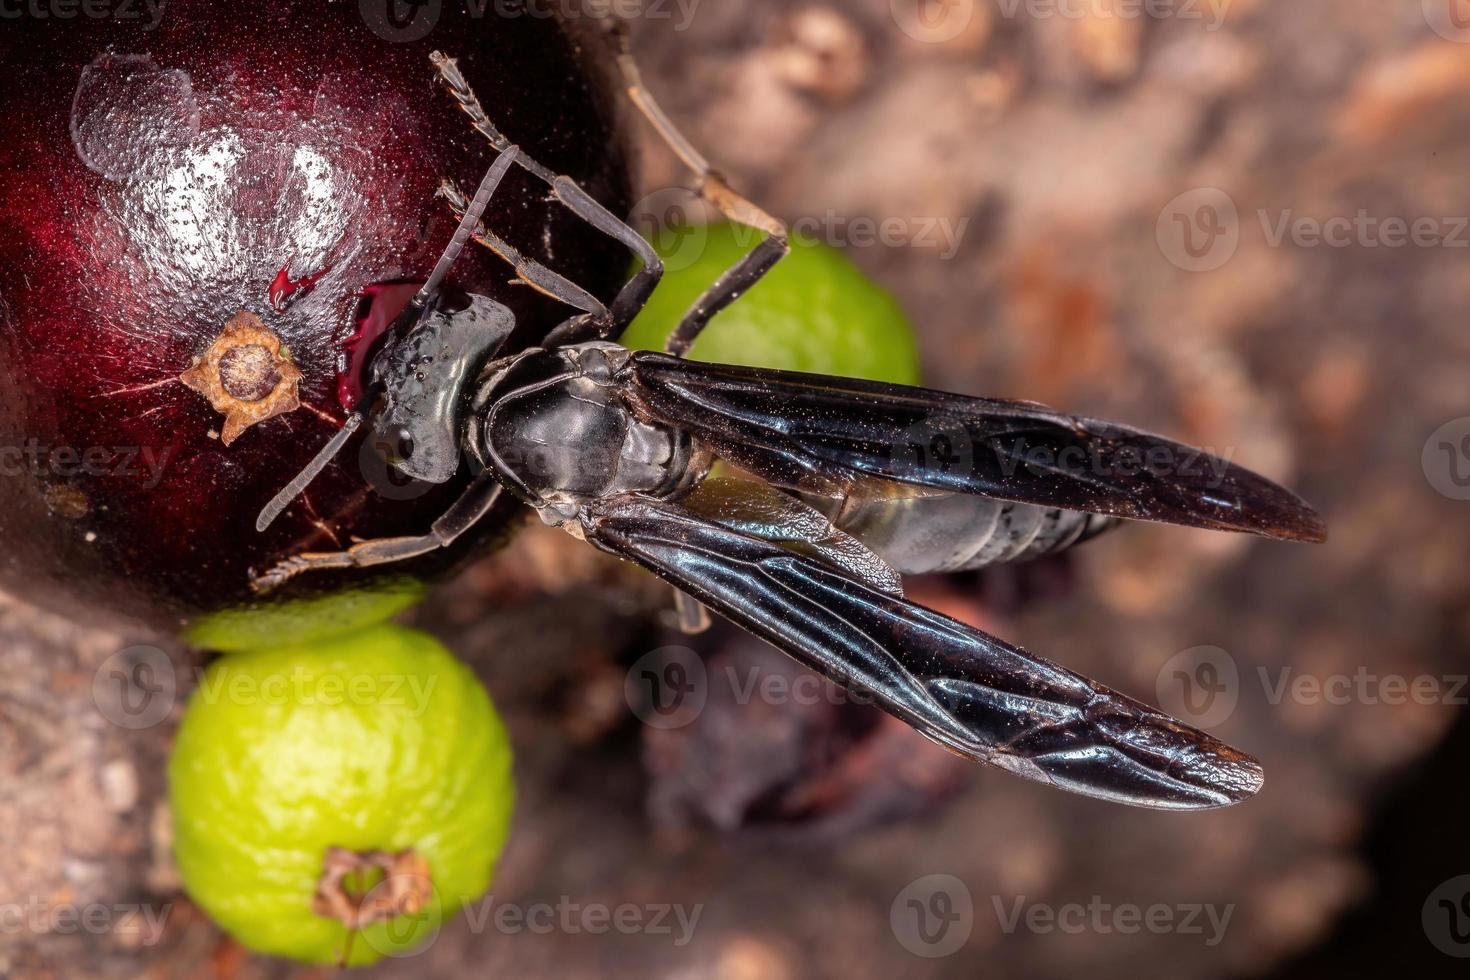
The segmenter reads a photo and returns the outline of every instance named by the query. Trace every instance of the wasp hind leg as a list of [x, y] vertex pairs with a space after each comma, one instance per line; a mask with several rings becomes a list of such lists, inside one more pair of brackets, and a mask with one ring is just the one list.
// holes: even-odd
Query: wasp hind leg
[[676, 356], [684, 356], [711, 319], [738, 299], [770, 271], [791, 250], [787, 225], [732, 189], [725, 177], [715, 169], [665, 113], [646, 86], [630, 49], [626, 24], [613, 17], [607, 21], [618, 49], [617, 62], [629, 99], [669, 147], [695, 175], [697, 193], [730, 221], [765, 233], [766, 238], [711, 286], [695, 303], [667, 339], [665, 351]]
[[325, 553], [307, 552], [284, 560], [263, 573], [252, 577], [251, 586], [258, 593], [269, 592], [302, 574], [333, 569], [374, 567], [409, 560], [447, 547], [475, 526], [497, 504], [502, 488], [487, 473], [480, 476], [433, 526], [429, 534], [416, 537], [383, 538], [361, 542], [344, 551]]

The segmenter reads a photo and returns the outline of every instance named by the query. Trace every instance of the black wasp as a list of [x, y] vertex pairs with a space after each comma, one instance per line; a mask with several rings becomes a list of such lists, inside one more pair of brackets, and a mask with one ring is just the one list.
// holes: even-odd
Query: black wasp
[[[479, 476], [424, 537], [367, 541], [341, 553], [296, 555], [255, 580], [262, 591], [310, 570], [391, 563], [435, 551], [468, 532], [507, 491], [534, 508], [543, 521], [658, 575], [679, 589], [681, 614], [691, 627], [709, 607], [836, 682], [864, 695], [953, 752], [1060, 788], [1133, 805], [1185, 809], [1230, 805], [1256, 793], [1264, 776], [1256, 760], [1158, 711], [903, 597], [901, 575], [977, 567], [1063, 549], [1124, 519], [1148, 520], [1304, 541], [1324, 541], [1325, 525], [1303, 500], [1252, 472], [1151, 434], [1028, 404], [836, 378], [693, 362], [682, 357], [707, 323], [768, 271], [789, 250], [785, 226], [733, 191], [667, 119], [642, 84], [625, 47], [619, 61], [632, 100], [699, 179], [699, 192], [728, 218], [762, 231], [765, 238], [702, 297], [669, 337], [665, 353], [635, 352], [614, 343], [657, 285], [663, 266], [649, 244], [572, 182], [532, 161], [495, 128], [452, 58], [432, 56], [439, 77], [498, 155], [472, 200], [447, 183], [443, 192], [463, 218], [449, 248], [372, 363], [363, 407], [260, 516], [262, 531], [292, 502], [366, 420], [379, 444], [398, 446], [391, 465], [409, 477], [442, 485], [454, 476], [466, 455]], [[480, 223], [489, 199], [511, 165], [543, 180], [566, 207], [637, 254], [643, 265], [609, 305], [517, 251]], [[542, 347], [501, 355], [515, 322], [504, 305], [441, 288], [451, 265], [472, 237], [505, 257], [523, 281], [581, 311], [552, 332]], [[709, 476], [714, 459], [723, 459], [753, 479]]]

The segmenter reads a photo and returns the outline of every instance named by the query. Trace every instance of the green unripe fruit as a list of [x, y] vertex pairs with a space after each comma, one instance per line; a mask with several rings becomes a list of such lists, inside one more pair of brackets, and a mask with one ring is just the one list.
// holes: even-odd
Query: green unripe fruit
[[511, 752], [506, 732], [486, 692], [468, 669], [428, 635], [386, 624], [305, 645], [240, 652], [221, 659], [206, 670], [180, 727], [169, 771], [178, 865], [189, 894], [225, 929], [251, 950], [316, 963], [366, 964], [416, 948], [448, 917], [486, 892], [508, 833], [514, 801]]

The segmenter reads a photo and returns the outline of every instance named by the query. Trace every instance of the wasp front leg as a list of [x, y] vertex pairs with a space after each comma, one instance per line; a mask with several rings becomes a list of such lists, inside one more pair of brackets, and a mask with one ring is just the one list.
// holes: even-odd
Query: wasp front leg
[[325, 553], [305, 553], [286, 559], [261, 574], [252, 577], [251, 587], [258, 593], [268, 592], [303, 574], [333, 569], [364, 568], [397, 563], [428, 554], [449, 546], [478, 523], [498, 502], [502, 488], [489, 474], [480, 476], [450, 509], [433, 526], [429, 534], [421, 536], [377, 539], [361, 542], [344, 551]]
[[[640, 266], [607, 307], [585, 290], [519, 252], [487, 228], [479, 229], [476, 239], [513, 265], [519, 278], [541, 292], [583, 311], [583, 315], [557, 328], [546, 340], [551, 346], [619, 336], [642, 309], [662, 278], [664, 264], [652, 246], [634, 229], [596, 200], [569, 176], [557, 174], [522, 152], [515, 160], [522, 169], [551, 188], [552, 197], [598, 231], [621, 243], [638, 257]], [[515, 148], [489, 117], [455, 59], [437, 51], [430, 55], [444, 85], [471, 121], [473, 128], [503, 154]], [[458, 214], [463, 195], [449, 182], [440, 190]]]
[[432, 534], [419, 537], [409, 537], [378, 539], [361, 542], [342, 552], [322, 553], [303, 553], [285, 560], [252, 579], [252, 588], [259, 593], [266, 593], [303, 574], [334, 569], [369, 567], [403, 561], [435, 551], [444, 546], [444, 542]]

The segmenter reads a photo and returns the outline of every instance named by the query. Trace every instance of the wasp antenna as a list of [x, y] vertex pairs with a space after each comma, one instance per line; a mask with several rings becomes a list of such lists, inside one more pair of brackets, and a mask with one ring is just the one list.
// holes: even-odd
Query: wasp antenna
[[519, 155], [518, 147], [512, 145], [504, 150], [488, 170], [477, 192], [467, 208], [453, 237], [438, 261], [429, 278], [413, 300], [413, 305], [420, 309], [424, 308], [437, 292], [450, 269], [474, 234], [494, 192]]
[[256, 532], [265, 532], [280, 515], [315, 479], [337, 455], [363, 422], [363, 414], [354, 413], [308, 465], [282, 490], [270, 501], [260, 514], [256, 523]]

